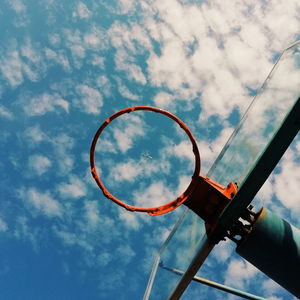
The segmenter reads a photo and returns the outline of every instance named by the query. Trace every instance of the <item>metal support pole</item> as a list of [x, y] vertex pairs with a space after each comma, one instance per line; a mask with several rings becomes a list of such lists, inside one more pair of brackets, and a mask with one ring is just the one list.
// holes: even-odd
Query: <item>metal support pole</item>
[[[194, 281], [220, 290], [246, 299], [255, 300], [266, 300], [266, 298], [260, 297], [243, 291], [230, 287], [227, 286], [201, 277], [195, 276], [191, 279]], [[182, 276], [184, 273], [181, 271], [177, 269], [173, 268], [169, 268], [160, 264], [160, 268], [161, 267], [169, 271]]]
[[300, 230], [296, 228], [283, 219], [275, 215], [263, 207], [249, 234], [245, 236], [236, 248], [236, 252], [256, 267], [291, 293], [300, 298]]

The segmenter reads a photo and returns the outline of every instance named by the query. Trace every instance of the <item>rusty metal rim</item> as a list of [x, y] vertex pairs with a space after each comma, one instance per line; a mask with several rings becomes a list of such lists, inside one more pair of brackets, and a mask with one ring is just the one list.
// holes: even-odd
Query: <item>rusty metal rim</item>
[[[177, 117], [169, 112], [156, 107], [146, 106], [135, 106], [126, 108], [115, 113], [105, 120], [99, 128], [96, 133], [92, 142], [90, 150], [90, 161], [91, 171], [92, 175], [96, 182], [98, 186], [106, 197], [114, 202], [119, 205], [130, 211], [145, 212], [151, 215], [158, 215], [166, 213], [174, 209], [183, 203], [187, 199], [194, 189], [197, 184], [196, 178], [199, 176], [201, 164], [200, 155], [195, 138], [193, 137], [192, 133], [185, 123]], [[178, 124], [185, 132], [188, 136], [192, 145], [193, 152], [195, 159], [195, 163], [194, 172], [190, 183], [186, 190], [179, 196], [174, 200], [166, 204], [165, 205], [147, 208], [129, 205], [120, 200], [111, 194], [106, 188], [100, 179], [96, 168], [94, 155], [97, 142], [101, 134], [108, 124], [118, 117], [124, 114], [133, 112], [135, 111], [150, 111], [162, 114], [170, 118]]]

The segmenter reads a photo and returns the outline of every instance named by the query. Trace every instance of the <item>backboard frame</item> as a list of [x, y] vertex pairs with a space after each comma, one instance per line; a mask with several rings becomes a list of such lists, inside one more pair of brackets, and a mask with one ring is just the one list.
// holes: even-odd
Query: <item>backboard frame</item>
[[[268, 138], [267, 142], [261, 149], [240, 183], [238, 192], [222, 213], [213, 231], [206, 237], [201, 248], [194, 257], [178, 283], [168, 297], [167, 300], [174, 300], [179, 299], [199, 269], [210, 252], [217, 243], [228, 234], [230, 228], [243, 214], [261, 187], [267, 179], [298, 132], [300, 125], [300, 97], [299, 80], [298, 76], [300, 67], [299, 52], [300, 41], [297, 42], [285, 49], [271, 71], [269, 75], [249, 107], [244, 116], [245, 116], [260, 95], [267, 90], [267, 99], [271, 105], [273, 100], [272, 95], [277, 95], [278, 89], [282, 88], [280, 97], [284, 96], [287, 101], [287, 109], [279, 112], [279, 121], [274, 124], [276, 131], [272, 131], [272, 135]], [[285, 65], [283, 63], [283, 69], [285, 77], [277, 76], [276, 71], [279, 62], [285, 53], [287, 54], [286, 58], [297, 53], [295, 74], [293, 72], [294, 80], [296, 75], [296, 88], [292, 87], [292, 92], [290, 93], [289, 77], [290, 73], [285, 69]], [[228, 148], [238, 129], [243, 125], [244, 117], [243, 118], [222, 150], [216, 161], [225, 153]], [[211, 178], [211, 174], [217, 164], [215, 162], [207, 175]], [[274, 79], [274, 81], [269, 87], [268, 85]], [[293, 52], [285, 52], [291, 49]], [[225, 165], [229, 161], [225, 159]], [[211, 179], [218, 181], [215, 177]], [[294, 52], [294, 45], [297, 47]], [[281, 107], [275, 106], [276, 109]], [[173, 267], [172, 265], [167, 267]], [[281, 112], [285, 115], [280, 114]]]
[[241, 215], [243, 211], [251, 202], [257, 193], [269, 176], [299, 131], [300, 127], [300, 97], [299, 97], [295, 104], [286, 117], [283, 123], [259, 159], [255, 167], [252, 169], [234, 198], [235, 201], [231, 201], [221, 215], [214, 231], [209, 235], [202, 252], [201, 253], [197, 253], [186, 272], [182, 277], [177, 286], [167, 300], [178, 300], [188, 286], [192, 279], [196, 274], [210, 252], [217, 243], [226, 236], [227, 231], [230, 227]]

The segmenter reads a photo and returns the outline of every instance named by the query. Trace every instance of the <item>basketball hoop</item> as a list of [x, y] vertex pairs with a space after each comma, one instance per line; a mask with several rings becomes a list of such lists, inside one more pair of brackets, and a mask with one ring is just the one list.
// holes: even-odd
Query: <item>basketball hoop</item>
[[[133, 107], [126, 108], [117, 112], [104, 121], [97, 131], [92, 142], [90, 150], [90, 161], [91, 171], [92, 175], [96, 182], [98, 186], [103, 192], [104, 196], [121, 206], [130, 211], [145, 212], [151, 215], [158, 215], [166, 213], [173, 210], [179, 206], [187, 200], [194, 190], [197, 185], [197, 179], [200, 173], [200, 164], [201, 166], [200, 156], [196, 141], [191, 132], [185, 123], [177, 117], [169, 112], [155, 107], [145, 106], [135, 106]], [[168, 117], [177, 123], [185, 132], [187, 134], [192, 145], [192, 149], [195, 159], [195, 163], [194, 172], [190, 183], [186, 190], [179, 196], [174, 200], [166, 204], [165, 205], [147, 208], [129, 205], [120, 200], [111, 194], [106, 188], [100, 178], [96, 168], [95, 161], [95, 150], [97, 142], [101, 134], [110, 122], [124, 114], [133, 112], [136, 111], [151, 111], [157, 113], [162, 114]]]

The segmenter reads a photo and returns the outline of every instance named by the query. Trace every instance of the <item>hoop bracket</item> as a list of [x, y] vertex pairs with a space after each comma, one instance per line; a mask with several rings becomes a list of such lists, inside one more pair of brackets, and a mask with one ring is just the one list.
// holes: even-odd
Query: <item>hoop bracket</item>
[[183, 204], [193, 211], [205, 221], [207, 225], [212, 226], [217, 222], [218, 218], [222, 212], [229, 203], [233, 198], [237, 192], [237, 186], [235, 183], [231, 182], [225, 187], [214, 181], [208, 177], [200, 174], [197, 179], [197, 184], [194, 190], [188, 198]]

